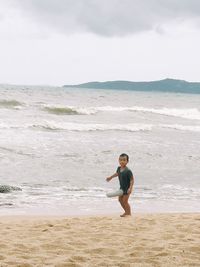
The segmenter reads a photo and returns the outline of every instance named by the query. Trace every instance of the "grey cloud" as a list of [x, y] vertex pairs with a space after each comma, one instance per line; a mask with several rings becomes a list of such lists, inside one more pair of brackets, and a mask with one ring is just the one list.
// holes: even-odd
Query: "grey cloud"
[[170, 22], [181, 23], [181, 21], [190, 20], [199, 20], [200, 16], [200, 0], [58, 0], [13, 0], [13, 4], [19, 8], [22, 12], [22, 15], [32, 19], [37, 23], [46, 27], [53, 28], [64, 33], [89, 32], [105, 36], [120, 36], [153, 29], [162, 32], [162, 25]]

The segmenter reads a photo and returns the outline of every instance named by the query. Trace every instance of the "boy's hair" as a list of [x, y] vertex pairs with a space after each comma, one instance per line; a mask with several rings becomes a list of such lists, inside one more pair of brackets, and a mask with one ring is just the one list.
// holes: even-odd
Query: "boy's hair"
[[122, 157], [126, 157], [127, 159], [128, 162], [129, 160], [129, 156], [127, 154], [123, 153], [119, 156]]

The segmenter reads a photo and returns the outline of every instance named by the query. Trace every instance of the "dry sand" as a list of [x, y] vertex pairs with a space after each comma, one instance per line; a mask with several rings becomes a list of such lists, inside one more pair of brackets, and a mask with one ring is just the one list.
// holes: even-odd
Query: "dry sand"
[[182, 266], [200, 266], [200, 213], [193, 214], [189, 213], [173, 214], [134, 214], [132, 217], [122, 218], [115, 216], [76, 217], [72, 218], [68, 217], [48, 217], [44, 218], [40, 217], [0, 217], [0, 266], [21, 266], [25, 267], [50, 266], [62, 267], [66, 266], [89, 266], [93, 267], [98, 266], [102, 267], [110, 266], [115, 267], [119, 266], [130, 267], [167, 266], [171, 267]]

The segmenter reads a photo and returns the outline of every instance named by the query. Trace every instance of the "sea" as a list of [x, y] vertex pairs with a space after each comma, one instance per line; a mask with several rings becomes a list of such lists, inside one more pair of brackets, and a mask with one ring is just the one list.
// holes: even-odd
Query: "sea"
[[[49, 86], [30, 86], [0, 85], [0, 187], [7, 186], [11, 188], [8, 192], [0, 192], [0, 215], [61, 215], [65, 216], [111, 214], [117, 214], [123, 212], [117, 198], [107, 198], [106, 193], [119, 189], [119, 182], [117, 177], [107, 183], [106, 178], [114, 173], [119, 165], [118, 158], [121, 153], [127, 153], [130, 158], [128, 166], [132, 171], [134, 176], [134, 189], [130, 199], [131, 208], [133, 213], [174, 212], [200, 212], [200, 94], [194, 94], [116, 90], [55, 87]], [[21, 190], [12, 190], [16, 187]]]

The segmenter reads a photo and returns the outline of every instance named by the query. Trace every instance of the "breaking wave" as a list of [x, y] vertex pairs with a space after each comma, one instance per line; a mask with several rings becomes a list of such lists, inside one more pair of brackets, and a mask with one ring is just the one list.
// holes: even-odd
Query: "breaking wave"
[[43, 124], [40, 124], [29, 126], [36, 129], [56, 130], [60, 130], [77, 131], [105, 131], [109, 130], [128, 131], [132, 132], [139, 131], [149, 131], [152, 129], [152, 125], [148, 124], [101, 124], [89, 124], [71, 123], [61, 123], [47, 122]]
[[112, 106], [92, 107], [80, 107], [70, 106], [64, 107], [46, 106], [44, 109], [49, 112], [52, 113], [59, 115], [75, 115], [79, 114], [90, 115], [95, 114], [99, 112], [121, 112], [125, 111], [138, 112], [145, 112], [153, 113], [161, 115], [172, 116], [195, 120], [200, 120], [200, 111], [196, 108], [181, 109], [171, 108], [164, 108], [158, 109], [152, 108], [148, 108], [136, 106], [130, 107], [116, 107]]
[[17, 109], [24, 105], [24, 104], [18, 101], [14, 100], [0, 100], [0, 108], [15, 109]]
[[44, 106], [44, 110], [48, 112], [49, 113], [55, 114], [58, 115], [77, 115], [80, 113], [72, 108], [66, 107], [50, 107], [46, 106], [45, 108]]
[[168, 108], [156, 109], [142, 108], [138, 107], [134, 109], [136, 110], [135, 111], [149, 112], [158, 114], [162, 115], [171, 116], [179, 117], [183, 118], [196, 120], [200, 120], [200, 112], [199, 110], [195, 108], [187, 109], [182, 109]]
[[117, 131], [127, 131], [131, 132], [144, 131], [150, 131], [154, 129], [161, 128], [166, 128], [178, 130], [183, 131], [200, 132], [200, 125], [192, 125], [170, 124], [142, 124], [137, 123], [123, 124], [112, 124], [90, 123], [81, 123], [63, 122], [47, 121], [43, 121], [43, 122], [36, 124], [18, 125], [14, 124], [10, 125], [5, 123], [0, 123], [0, 129], [31, 129], [36, 130], [59, 131], [80, 131], [78, 132], [85, 131], [110, 131], [108, 130]]

